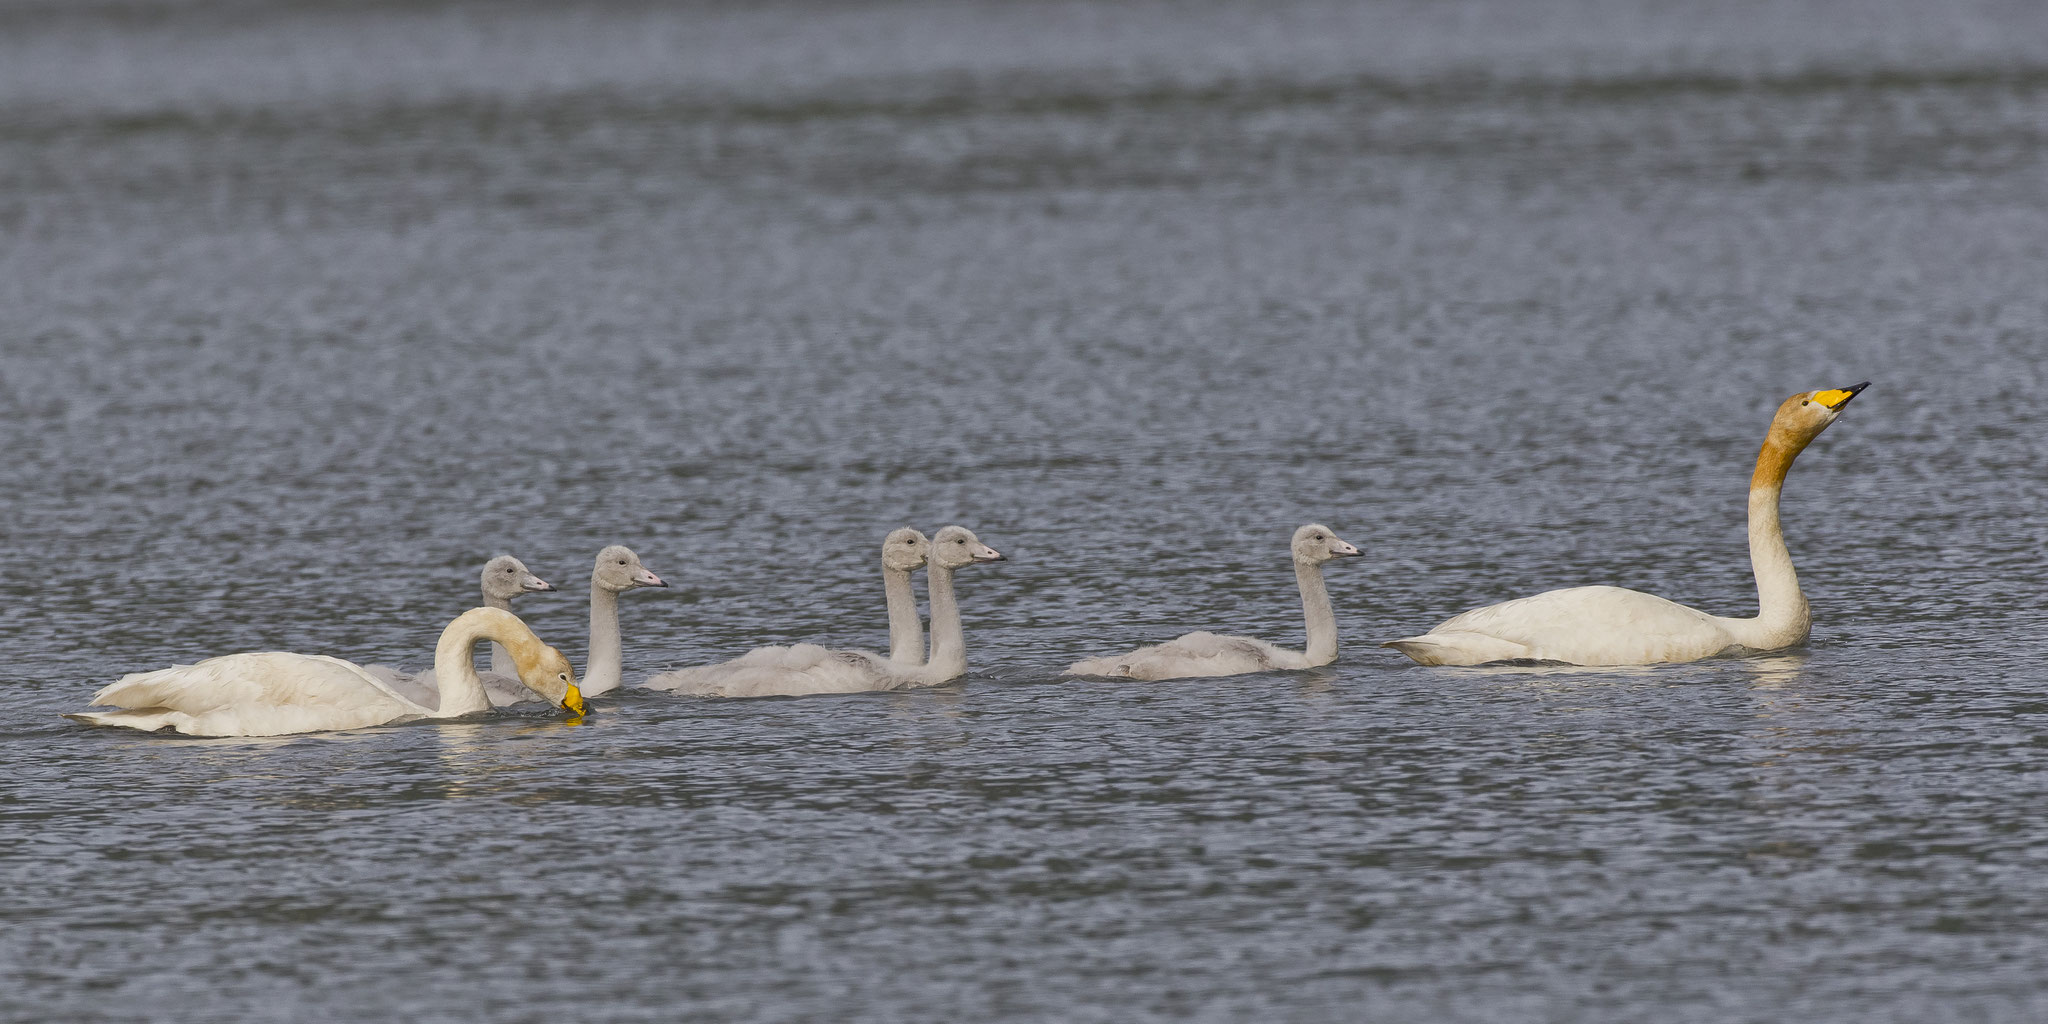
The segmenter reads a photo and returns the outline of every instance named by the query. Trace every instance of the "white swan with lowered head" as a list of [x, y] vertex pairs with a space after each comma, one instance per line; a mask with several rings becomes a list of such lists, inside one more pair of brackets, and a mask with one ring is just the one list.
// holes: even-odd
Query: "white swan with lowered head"
[[1305, 651], [1288, 650], [1256, 639], [1195, 632], [1161, 644], [1142, 647], [1127, 654], [1083, 660], [1072, 664], [1063, 674], [1144, 680], [1224, 676], [1276, 670], [1297, 670], [1329, 664], [1335, 660], [1338, 650], [1335, 620], [1322, 573], [1323, 564], [1336, 558], [1359, 556], [1361, 551], [1318, 523], [1300, 527], [1291, 538], [1291, 553], [1304, 608], [1307, 642]]
[[[762, 647], [725, 663], [661, 673], [643, 683], [647, 689], [699, 696], [734, 697], [787, 696], [891, 690], [941, 684], [964, 674], [966, 667], [964, 640], [953, 584], [953, 572], [970, 564], [1006, 560], [964, 527], [948, 526], [932, 537], [927, 565], [931, 611], [931, 657], [922, 666], [908, 660], [885, 659], [865, 651], [837, 651], [811, 644]], [[892, 655], [909, 655], [912, 645], [896, 642], [896, 622], [892, 615]], [[904, 572], [902, 594], [907, 609], [908, 577]]]
[[1773, 651], [1805, 642], [1811, 631], [1810, 607], [1800, 588], [1782, 533], [1779, 511], [1781, 488], [1794, 458], [1838, 417], [1846, 404], [1869, 385], [1866, 381], [1847, 388], [1798, 393], [1785, 400], [1774, 415], [1753, 471], [1748, 500], [1749, 543], [1760, 608], [1755, 617], [1718, 617], [1646, 593], [1610, 586], [1589, 586], [1557, 590], [1468, 611], [1443, 622], [1428, 633], [1385, 643], [1424, 665], [1470, 665], [1509, 660], [1554, 661], [1595, 667], [1693, 661], [1733, 650]]
[[153, 731], [166, 728], [191, 736], [269, 736], [359, 728], [418, 718], [451, 718], [488, 710], [492, 705], [472, 664], [474, 644], [488, 639], [505, 645], [523, 684], [576, 715], [586, 708], [567, 657], [544, 643], [511, 612], [481, 607], [459, 615], [443, 630], [435, 651], [436, 675], [444, 684], [438, 702], [427, 705], [404, 696], [359, 665], [331, 657], [285, 653], [243, 653], [208, 659], [195, 664], [129, 675], [93, 694], [92, 705], [110, 705], [121, 710], [77, 713], [64, 716], [90, 724]]
[[[617, 607], [619, 593], [643, 587], [668, 587], [667, 583], [642, 565], [638, 556], [631, 549], [616, 544], [601, 550], [595, 561], [591, 581], [590, 622], [591, 645], [581, 692], [588, 698], [619, 689], [622, 675], [622, 644]], [[411, 675], [379, 664], [365, 668], [402, 694], [421, 703], [434, 701], [438, 692], [436, 668]], [[492, 704], [499, 706], [547, 699], [524, 685], [516, 673], [496, 671], [495, 646], [493, 671], [480, 676]], [[487, 565], [485, 577], [488, 604], [492, 575]], [[501, 591], [510, 583], [501, 580]], [[541, 588], [554, 589], [543, 582]]]

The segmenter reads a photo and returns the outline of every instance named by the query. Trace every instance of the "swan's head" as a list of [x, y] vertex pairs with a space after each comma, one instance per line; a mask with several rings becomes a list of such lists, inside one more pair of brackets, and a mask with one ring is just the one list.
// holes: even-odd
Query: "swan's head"
[[1782, 403], [1773, 420], [1768, 440], [1795, 452], [1802, 449], [1831, 424], [1853, 398], [1869, 385], [1867, 381], [1844, 388], [1811, 391], [1793, 395]]
[[1301, 527], [1294, 533], [1291, 543], [1291, 550], [1294, 561], [1311, 564], [1320, 564], [1336, 558], [1360, 556], [1361, 552], [1357, 547], [1343, 540], [1327, 527], [1319, 524], [1309, 524]]
[[1007, 560], [999, 552], [981, 542], [972, 531], [960, 526], [946, 526], [932, 538], [930, 560], [932, 564], [949, 569], [956, 569], [970, 564]]
[[515, 657], [522, 683], [561, 707], [579, 716], [587, 712], [585, 701], [575, 682], [573, 670], [567, 657], [557, 648], [543, 644], [536, 640], [532, 651], [528, 652], [531, 660]]
[[490, 560], [484, 567], [482, 574], [482, 588], [485, 595], [507, 601], [527, 593], [542, 592], [553, 592], [556, 588], [532, 574], [520, 560], [510, 555], [500, 555]]
[[592, 574], [593, 585], [602, 587], [615, 593], [642, 587], [668, 587], [667, 583], [642, 565], [638, 556], [630, 549], [620, 545], [613, 545], [602, 550], [597, 557]]
[[930, 555], [932, 545], [925, 535], [913, 528], [905, 527], [894, 530], [888, 534], [883, 544], [882, 553], [885, 568], [906, 573], [924, 567]]

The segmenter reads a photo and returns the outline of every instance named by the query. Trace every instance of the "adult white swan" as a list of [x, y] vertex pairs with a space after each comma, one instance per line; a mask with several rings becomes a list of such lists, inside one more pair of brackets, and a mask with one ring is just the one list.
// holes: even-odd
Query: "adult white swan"
[[1638, 591], [1609, 586], [1589, 586], [1557, 590], [1472, 610], [1445, 621], [1426, 634], [1385, 643], [1424, 665], [1469, 665], [1508, 660], [1537, 660], [1603, 666], [1692, 661], [1736, 649], [1775, 650], [1805, 642], [1811, 630], [1810, 609], [1800, 587], [1782, 534], [1779, 511], [1782, 484], [1795, 457], [1837, 417], [1848, 402], [1869, 385], [1867, 381], [1847, 388], [1805, 392], [1788, 397], [1774, 416], [1753, 471], [1748, 504], [1750, 549], [1760, 608], [1755, 617], [1718, 617]]
[[582, 714], [586, 707], [567, 658], [545, 644], [510, 611], [479, 607], [459, 615], [443, 630], [436, 648], [436, 672], [444, 687], [439, 700], [431, 706], [408, 698], [357, 664], [330, 657], [287, 653], [243, 653], [208, 659], [195, 664], [129, 675], [97, 692], [90, 703], [122, 709], [66, 715], [89, 724], [152, 731], [167, 728], [192, 736], [270, 736], [358, 728], [417, 718], [452, 718], [487, 710], [492, 706], [472, 665], [474, 644], [488, 639], [505, 645], [521, 683], [573, 713]]
[[[658, 674], [643, 684], [647, 689], [702, 696], [733, 697], [785, 696], [889, 690], [940, 684], [966, 672], [964, 637], [953, 585], [953, 572], [966, 565], [1006, 560], [964, 527], [948, 525], [931, 538], [927, 567], [931, 612], [931, 653], [924, 665], [884, 658], [866, 651], [837, 651], [811, 644], [763, 647], [728, 662]], [[892, 654], [907, 654], [906, 646], [896, 644], [892, 621]], [[901, 594], [908, 599], [907, 572]]]
[[1223, 676], [1265, 671], [1302, 669], [1329, 664], [1336, 659], [1338, 648], [1334, 616], [1322, 573], [1323, 564], [1335, 558], [1358, 556], [1361, 551], [1318, 523], [1300, 527], [1291, 538], [1291, 553], [1304, 608], [1307, 644], [1305, 651], [1295, 651], [1251, 638], [1195, 632], [1161, 644], [1143, 647], [1123, 655], [1082, 660], [1069, 667], [1064, 674], [1150, 680]]
[[[602, 550], [595, 559], [591, 581], [590, 618], [590, 648], [581, 693], [593, 697], [619, 689], [622, 677], [622, 640], [618, 616], [618, 594], [644, 587], [668, 587], [667, 583], [643, 565], [631, 549], [615, 544]], [[427, 703], [437, 699], [437, 667], [413, 674], [378, 664], [365, 669], [408, 698]], [[491, 703], [499, 706], [546, 699], [525, 686], [515, 672], [498, 670], [494, 648], [493, 671], [480, 677]], [[484, 575], [488, 605], [493, 577], [488, 565]], [[510, 583], [500, 581], [501, 591]]]

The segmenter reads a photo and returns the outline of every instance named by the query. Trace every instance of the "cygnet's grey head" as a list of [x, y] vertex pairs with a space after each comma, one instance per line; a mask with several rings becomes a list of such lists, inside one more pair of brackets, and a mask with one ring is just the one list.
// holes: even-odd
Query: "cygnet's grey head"
[[976, 563], [1006, 560], [1003, 555], [980, 541], [972, 531], [957, 525], [943, 528], [932, 538], [931, 563], [949, 569], [954, 569]]
[[487, 562], [483, 569], [481, 579], [483, 592], [490, 597], [508, 601], [527, 593], [551, 592], [556, 589], [552, 585], [532, 574], [520, 560], [510, 555], [500, 555]]
[[931, 551], [931, 542], [919, 530], [905, 527], [890, 532], [885, 539], [882, 549], [883, 563], [887, 569], [903, 572], [909, 572], [925, 566]]
[[1292, 557], [1297, 561], [1312, 564], [1320, 564], [1335, 558], [1359, 556], [1361, 551], [1351, 544], [1340, 539], [1328, 527], [1318, 524], [1310, 524], [1301, 527], [1294, 533], [1291, 544]]
[[593, 584], [616, 593], [642, 587], [668, 587], [667, 583], [642, 565], [638, 556], [628, 548], [618, 544], [604, 548], [597, 556], [592, 575]]

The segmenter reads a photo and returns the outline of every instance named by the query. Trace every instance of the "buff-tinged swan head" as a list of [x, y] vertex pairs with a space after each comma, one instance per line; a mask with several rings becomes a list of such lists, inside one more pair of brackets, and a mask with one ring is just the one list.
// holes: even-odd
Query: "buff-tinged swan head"
[[524, 658], [516, 648], [511, 648], [521, 681], [530, 689], [576, 715], [584, 715], [587, 709], [583, 696], [576, 684], [573, 669], [567, 657], [558, 649], [540, 642], [536, 638]]
[[943, 528], [932, 538], [930, 559], [933, 564], [950, 570], [976, 563], [1004, 561], [1005, 557], [994, 549], [981, 542], [972, 531], [956, 525]]
[[1849, 402], [1870, 384], [1866, 381], [1845, 388], [1816, 390], [1793, 395], [1782, 403], [1773, 419], [1767, 442], [1796, 453], [1807, 445], [1838, 417]]
[[642, 587], [668, 587], [667, 583], [642, 565], [638, 556], [629, 548], [619, 545], [612, 545], [603, 549], [596, 558], [592, 578], [593, 585], [602, 587], [615, 593]]
[[536, 576], [518, 559], [510, 555], [500, 555], [487, 562], [482, 571], [482, 587], [485, 594], [491, 597], [508, 601], [526, 593], [553, 592], [556, 588]]
[[924, 534], [913, 528], [905, 527], [889, 532], [883, 543], [882, 552], [884, 568], [902, 572], [910, 572], [925, 566], [931, 551], [931, 543]]
[[1310, 564], [1319, 564], [1341, 557], [1353, 557], [1362, 554], [1358, 548], [1340, 538], [1327, 527], [1320, 524], [1309, 524], [1298, 528], [1292, 536], [1291, 551], [1295, 561]]

